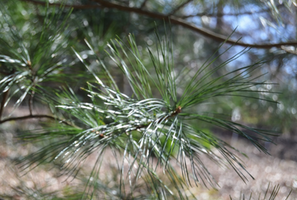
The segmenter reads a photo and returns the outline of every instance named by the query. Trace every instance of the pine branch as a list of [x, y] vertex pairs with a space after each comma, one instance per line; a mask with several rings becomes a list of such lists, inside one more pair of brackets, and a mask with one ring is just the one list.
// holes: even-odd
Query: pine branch
[[[250, 88], [264, 83], [254, 83], [254, 79], [246, 76], [254, 67], [249, 66], [238, 69], [217, 78], [212, 77], [213, 73], [226, 65], [238, 56], [233, 57], [212, 70], [208, 69], [210, 65], [217, 57], [205, 62], [192, 79], [183, 79], [187, 82], [183, 98], [177, 98], [176, 92], [178, 83], [173, 71], [170, 54], [171, 50], [167, 42], [157, 41], [156, 54], [149, 48], [149, 54], [143, 56], [150, 57], [154, 72], [149, 71], [146, 64], [141, 57], [133, 37], [129, 34], [128, 39], [129, 47], [125, 46], [123, 42], [116, 40], [110, 42], [108, 53], [110, 57], [123, 72], [129, 83], [133, 92], [132, 98], [119, 91], [114, 80], [103, 63], [98, 57], [98, 65], [107, 74], [102, 80], [91, 71], [86, 61], [78, 52], [74, 51], [78, 58], [94, 76], [98, 85], [94, 86], [89, 82], [87, 92], [92, 102], [82, 102], [71, 88], [67, 91], [57, 92], [59, 106], [55, 103], [49, 104], [65, 111], [68, 117], [81, 124], [82, 129], [68, 122], [51, 115], [32, 115], [32, 108], [34, 89], [29, 98], [29, 115], [8, 118], [0, 121], [0, 124], [8, 121], [45, 118], [59, 121], [72, 127], [54, 126], [44, 130], [42, 134], [28, 133], [27, 137], [34, 139], [53, 139], [49, 146], [41, 149], [35, 156], [29, 156], [27, 164], [42, 163], [48, 160], [54, 161], [60, 158], [62, 163], [62, 169], [68, 170], [68, 174], [74, 173], [82, 161], [93, 152], [98, 151], [98, 162], [102, 152], [107, 146], [123, 152], [123, 160], [121, 177], [124, 181], [124, 160], [129, 157], [128, 162], [129, 166], [128, 175], [133, 174], [133, 168], [137, 170], [135, 180], [141, 177], [145, 170], [150, 173], [156, 192], [160, 188], [167, 189], [167, 187], [158, 176], [154, 169], [161, 166], [171, 178], [171, 182], [176, 186], [178, 193], [182, 194], [181, 188], [187, 184], [203, 182], [206, 186], [206, 182], [213, 183], [211, 175], [200, 158], [201, 153], [216, 161], [225, 160], [245, 182], [245, 172], [250, 175], [241, 163], [240, 159], [230, 150], [228, 145], [213, 136], [198, 128], [193, 127], [189, 122], [193, 120], [211, 124], [234, 132], [247, 138], [261, 150], [266, 151], [256, 139], [269, 140], [267, 132], [247, 127], [237, 123], [202, 115], [191, 108], [216, 96], [230, 95], [234, 93], [246, 92]], [[170, 21], [179, 22], [177, 19], [143, 10], [119, 5], [105, 1], [95, 0], [101, 4], [96, 7], [106, 7], [135, 12], [149, 16]], [[171, 170], [170, 162], [173, 157], [180, 164], [184, 181], [177, 179], [177, 173]], [[100, 171], [96, 169], [100, 164], [96, 163], [86, 186], [91, 184], [91, 178]], [[157, 87], [161, 97], [153, 98], [152, 87]], [[150, 161], [154, 154], [158, 163], [154, 166]], [[213, 153], [212, 148], [216, 148], [220, 152], [219, 156]], [[42, 76], [50, 75], [46, 66]], [[34, 77], [29, 89], [35, 88]], [[178, 155], [172, 156], [174, 149], [178, 149]], [[249, 132], [254, 133], [260, 137], [253, 137]], [[190, 111], [181, 113], [181, 109]], [[52, 157], [47, 153], [52, 150]], [[225, 42], [232, 41], [224, 38]], [[50, 4], [57, 7], [59, 4]], [[44, 49], [51, 46], [47, 44]], [[93, 53], [93, 48], [88, 44]], [[126, 186], [120, 183], [122, 188]], [[32, 0], [26, 0], [32, 2], [37, 2]], [[48, 37], [44, 37], [46, 42]], [[153, 77], [154, 73], [158, 77]], [[231, 74], [233, 78], [228, 78]], [[136, 180], [133, 185], [137, 185]], [[51, 70], [55, 69], [54, 65]]]
[[48, 119], [60, 121], [62, 123], [66, 125], [72, 126], [76, 127], [76, 126], [62, 119], [60, 119], [54, 116], [48, 115], [24, 115], [26, 116], [15, 117], [5, 118], [7, 119], [0, 120], [0, 124], [10, 121], [26, 120], [26, 119], [43, 118], [48, 118]]
[[[179, 25], [211, 39], [215, 40], [219, 42], [223, 42], [237, 46], [248, 47], [252, 48], [265, 49], [269, 49], [274, 47], [279, 48], [283, 46], [297, 46], [297, 41], [284, 42], [267, 44], [253, 44], [241, 42], [237, 40], [233, 40], [223, 35], [215, 33], [211, 31], [201, 27], [197, 27], [189, 23], [171, 16], [169, 17], [166, 15], [145, 10], [141, 8], [136, 8], [117, 4], [101, 0], [91, 0], [100, 4], [100, 6], [94, 5], [89, 5], [90, 7], [88, 8], [99, 8], [97, 7], [106, 8], [110, 8], [119, 10], [127, 12], [131, 12], [150, 17], [155, 19], [164, 20], [173, 24]], [[55, 3], [51, 3], [48, 5], [52, 6], [59, 6], [63, 5], [66, 7], [70, 7], [79, 9], [81, 5], [67, 5]], [[36, 4], [43, 5], [47, 5], [45, 2], [43, 2], [32, 0], [22, 0], [20, 1], [30, 2]]]

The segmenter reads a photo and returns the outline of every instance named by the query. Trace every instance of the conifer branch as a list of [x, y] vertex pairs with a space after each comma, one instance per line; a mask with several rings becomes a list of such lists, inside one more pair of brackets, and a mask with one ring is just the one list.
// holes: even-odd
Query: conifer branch
[[[254, 48], [263, 49], [269, 49], [274, 47], [279, 48], [283, 46], [297, 46], [297, 41], [282, 42], [278, 43], [262, 44], [254, 44], [246, 43], [231, 39], [225, 36], [206, 29], [201, 27], [197, 27], [193, 25], [188, 22], [181, 20], [175, 17], [149, 11], [138, 8], [120, 5], [102, 0], [91, 0], [98, 3], [101, 5], [71, 5], [55, 3], [50, 3], [49, 6], [59, 6], [63, 5], [65, 7], [69, 7], [77, 9], [99, 8], [97, 7], [115, 9], [127, 12], [131, 12], [150, 17], [156, 19], [163, 20], [172, 24], [179, 25], [211, 39], [221, 42], [238, 46]], [[21, 0], [23, 1], [30, 2], [36, 4], [43, 5], [47, 3], [34, 0]]]
[[54, 116], [48, 115], [24, 115], [26, 116], [12, 117], [8, 118], [1, 120], [0, 119], [0, 124], [2, 124], [9, 121], [14, 121], [30, 119], [39, 118], [48, 118], [48, 119], [60, 121], [62, 123], [66, 125], [73, 126], [77, 127], [76, 126], [62, 119], [60, 119]]

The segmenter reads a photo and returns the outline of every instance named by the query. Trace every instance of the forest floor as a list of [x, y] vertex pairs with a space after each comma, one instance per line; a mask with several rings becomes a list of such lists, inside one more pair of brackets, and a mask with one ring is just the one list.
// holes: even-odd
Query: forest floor
[[[218, 183], [217, 189], [208, 189], [203, 186], [193, 187], [190, 191], [199, 199], [212, 200], [216, 199], [221, 200], [234, 199], [239, 199], [245, 193], [245, 199], [249, 199], [250, 194], [253, 193], [252, 199], [258, 199], [260, 193], [262, 193], [262, 200], [270, 182], [270, 193], [274, 186], [279, 186], [279, 191], [276, 200], [281, 199], [285, 199], [288, 194], [292, 190], [289, 200], [297, 200], [297, 143], [295, 139], [282, 136], [276, 140], [277, 145], [269, 145], [271, 156], [260, 152], [252, 145], [246, 141], [230, 137], [224, 139], [249, 157], [241, 156], [247, 170], [255, 179], [254, 181], [247, 173], [248, 180], [245, 184], [238, 175], [233, 170], [215, 165], [210, 161], [203, 159], [210, 172]], [[61, 176], [58, 170], [46, 166], [38, 167], [26, 173], [19, 169], [19, 165], [15, 165], [15, 161], [31, 152], [36, 150], [35, 145], [22, 143], [15, 138], [15, 135], [18, 131], [12, 122], [1, 125], [0, 140], [0, 199], [14, 199], [18, 200], [25, 199], [46, 199], [46, 197], [55, 195], [54, 191], [63, 191], [63, 194], [70, 193], [73, 188], [80, 184], [79, 180], [67, 179], [66, 175]], [[93, 166], [96, 155], [91, 155], [83, 165], [84, 173]], [[105, 178], [110, 179], [107, 184], [116, 186], [116, 183], [112, 183], [110, 175], [110, 167], [102, 168]], [[104, 161], [109, 164], [113, 162], [112, 153], [107, 153]]]

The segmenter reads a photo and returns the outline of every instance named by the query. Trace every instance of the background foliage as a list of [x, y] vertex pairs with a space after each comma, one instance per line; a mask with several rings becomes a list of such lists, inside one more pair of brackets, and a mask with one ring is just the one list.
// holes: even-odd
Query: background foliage
[[[31, 118], [39, 120], [33, 128], [19, 127], [15, 137], [35, 146], [34, 152], [17, 158], [18, 166], [25, 170], [43, 164], [57, 168], [63, 174], [80, 180], [84, 189], [71, 189], [67, 192], [41, 195], [63, 198], [97, 199], [102, 197], [115, 199], [144, 198], [197, 198], [188, 191], [198, 185], [217, 186], [202, 158], [205, 156], [216, 164], [231, 166], [244, 182], [251, 174], [247, 172], [240, 158], [240, 153], [226, 142], [228, 138], [239, 138], [247, 140], [266, 153], [274, 147], [268, 144], [277, 140], [273, 136], [283, 133], [286, 138], [295, 138], [296, 106], [296, 9], [294, 1], [209, 1], [183, 0], [157, 1], [151, 0], [135, 1], [131, 0], [113, 1], [94, 0], [84, 1], [54, 1], [16, 0], [1, 2], [0, 19], [0, 84], [1, 94], [0, 125], [16, 122], [30, 123]], [[110, 170], [116, 184], [111, 187], [100, 178], [101, 165], [106, 157], [113, 157], [118, 166]], [[89, 171], [81, 168], [83, 162], [95, 154], [96, 162]], [[276, 185], [269, 197], [273, 198], [279, 189]]]

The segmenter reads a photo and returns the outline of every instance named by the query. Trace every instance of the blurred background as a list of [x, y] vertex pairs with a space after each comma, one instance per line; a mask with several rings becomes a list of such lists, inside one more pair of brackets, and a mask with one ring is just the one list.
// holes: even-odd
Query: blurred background
[[[23, 52], [22, 46], [28, 49], [28, 55], [32, 56], [30, 61], [36, 68], [36, 73], [41, 69], [47, 70], [50, 65], [55, 66], [51, 72], [61, 77], [61, 82], [48, 76], [39, 81], [42, 86], [52, 88], [70, 85], [82, 100], [85, 96], [79, 87], [86, 87], [86, 80], [93, 79], [73, 52], [72, 47], [87, 61], [91, 69], [96, 70], [96, 59], [86, 44], [85, 40], [91, 44], [98, 57], [110, 64], [108, 66], [119, 85], [121, 91], [126, 94], [131, 94], [127, 81], [114, 63], [108, 61], [108, 56], [104, 51], [110, 39], [125, 39], [130, 33], [134, 36], [140, 52], [147, 51], [147, 47], [153, 48], [156, 41], [156, 31], [161, 38], [168, 37], [173, 47], [173, 64], [178, 74], [181, 70], [199, 68], [212, 56], [220, 56], [208, 67], [212, 68], [227, 61], [225, 67], [215, 72], [217, 77], [239, 68], [262, 61], [261, 67], [252, 72], [262, 76], [258, 79], [268, 82], [267, 87], [253, 89], [262, 92], [263, 98], [269, 98], [279, 103], [271, 103], [257, 99], [245, 99], [237, 96], [221, 97], [216, 100], [199, 105], [197, 110], [222, 115], [233, 121], [256, 127], [275, 131], [282, 134], [273, 140], [276, 144], [265, 144], [271, 155], [261, 153], [246, 141], [231, 132], [218, 130], [209, 125], [202, 128], [226, 141], [248, 155], [248, 159], [243, 158], [249, 172], [256, 178], [244, 185], [232, 170], [218, 168], [210, 164], [210, 169], [220, 186], [217, 190], [200, 187], [193, 192], [200, 199], [229, 199], [229, 194], [237, 200], [242, 192], [246, 194], [264, 192], [269, 183], [280, 185], [280, 199], [284, 197], [292, 190], [291, 198], [295, 200], [297, 191], [297, 99], [297, 9], [295, 0], [274, 1], [260, 0], [208, 0], [116, 0], [112, 1], [96, 0], [72, 0], [62, 1], [24, 0], [2, 0], [0, 12], [0, 35], [1, 39], [0, 54], [12, 57], [18, 53]], [[72, 193], [77, 185], [82, 184], [83, 180], [65, 181], [67, 176], [59, 176], [59, 171], [50, 167], [39, 168], [24, 175], [13, 163], [38, 147], [23, 143], [15, 138], [19, 132], [36, 128], [40, 124], [40, 119], [29, 119], [25, 122], [4, 119], [26, 115], [30, 98], [17, 102], [24, 95], [24, 88], [10, 88], [10, 95], [5, 85], [1, 85], [0, 156], [0, 197], [11, 199], [43, 199], [60, 198], [59, 195]], [[7, 58], [2, 56], [0, 60], [0, 84], [8, 74], [15, 72], [12, 64], [7, 64]], [[34, 109], [34, 113], [45, 114], [51, 110], [37, 99]], [[117, 186], [112, 173], [116, 173], [110, 167], [110, 172], [103, 180], [112, 188]], [[42, 37], [55, 41], [44, 51], [46, 44], [41, 42]], [[82, 169], [81, 178], [93, 162], [91, 158]], [[4, 105], [7, 96], [12, 99]], [[233, 59], [235, 55], [243, 53], [237, 59]]]

